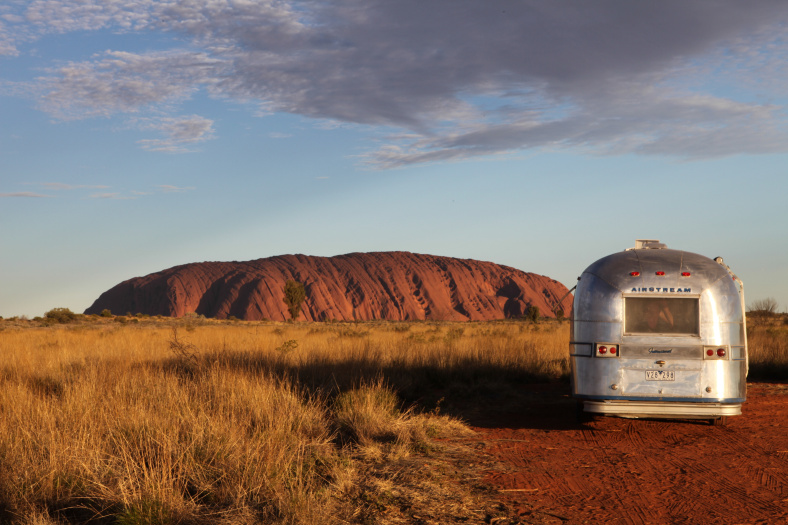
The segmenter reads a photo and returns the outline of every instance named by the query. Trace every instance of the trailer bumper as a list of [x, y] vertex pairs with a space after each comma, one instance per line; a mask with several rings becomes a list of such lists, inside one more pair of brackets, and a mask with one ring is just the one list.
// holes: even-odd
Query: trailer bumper
[[583, 411], [588, 413], [595, 414], [611, 415], [630, 418], [666, 418], [689, 419], [705, 419], [741, 415], [741, 403], [696, 403], [662, 402], [617, 400], [583, 400]]

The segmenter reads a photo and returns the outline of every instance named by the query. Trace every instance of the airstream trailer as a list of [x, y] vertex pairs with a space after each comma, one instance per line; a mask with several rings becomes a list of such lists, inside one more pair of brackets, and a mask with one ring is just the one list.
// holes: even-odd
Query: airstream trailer
[[574, 299], [570, 341], [570, 360], [573, 397], [578, 400], [578, 416], [585, 421], [596, 414], [638, 418], [705, 419], [716, 425], [725, 424], [727, 416], [741, 415], [741, 405], [745, 401], [748, 364], [743, 285], [719, 257], [713, 260], [697, 254], [668, 248], [657, 240], [638, 240], [635, 247], [605, 257], [591, 264], [579, 277]]

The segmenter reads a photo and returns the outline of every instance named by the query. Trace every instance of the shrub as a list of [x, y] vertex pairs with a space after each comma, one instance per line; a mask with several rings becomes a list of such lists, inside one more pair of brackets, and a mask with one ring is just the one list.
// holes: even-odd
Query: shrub
[[532, 305], [527, 308], [525, 315], [526, 319], [534, 323], [537, 323], [540, 317], [540, 313], [538, 307]]
[[104, 309], [100, 312], [100, 316], [103, 317], [112, 317], [112, 314], [110, 310], [108, 309]]
[[777, 312], [778, 305], [776, 300], [774, 298], [758, 299], [752, 303], [748, 310], [749, 314], [757, 316], [769, 317], [774, 316]]
[[44, 321], [49, 323], [53, 323], [66, 324], [74, 321], [77, 319], [77, 315], [68, 308], [55, 308], [46, 312], [44, 317]]
[[284, 342], [284, 343], [275, 349], [282, 354], [290, 353], [298, 348], [298, 341], [293, 339]]
[[305, 292], [304, 285], [299, 282], [291, 280], [287, 280], [285, 284], [283, 302], [287, 305], [292, 321], [297, 318], [300, 311], [301, 305], [305, 298]]

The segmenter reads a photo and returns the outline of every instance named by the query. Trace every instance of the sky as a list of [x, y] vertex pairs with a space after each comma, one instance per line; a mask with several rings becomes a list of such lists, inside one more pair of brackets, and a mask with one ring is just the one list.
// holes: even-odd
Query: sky
[[102, 293], [122, 281], [190, 262], [248, 260], [293, 253], [322, 256], [396, 250], [489, 261], [551, 277], [570, 287], [595, 259], [634, 246], [636, 238], [659, 239], [669, 247], [722, 258], [745, 283], [747, 303], [771, 297], [788, 310], [788, 3], [783, 0], [663, 0], [655, 3], [626, 0], [4, 0], [0, 5], [0, 316], [37, 316], [56, 306], [82, 312]]

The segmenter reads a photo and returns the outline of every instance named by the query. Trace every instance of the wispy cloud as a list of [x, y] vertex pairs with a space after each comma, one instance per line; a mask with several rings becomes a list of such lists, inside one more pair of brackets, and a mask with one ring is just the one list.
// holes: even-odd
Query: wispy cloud
[[48, 198], [53, 196], [31, 192], [13, 192], [11, 193], [0, 193], [0, 198], [5, 197], [10, 197], [31, 198]]
[[46, 182], [42, 183], [29, 183], [27, 184], [40, 186], [54, 191], [64, 190], [89, 189], [108, 189], [110, 186], [102, 185], [75, 185], [58, 182]]
[[224, 60], [213, 58], [202, 52], [174, 50], [167, 52], [140, 54], [118, 51], [109, 51], [97, 56], [95, 60], [88, 62], [74, 62], [48, 71], [48, 75], [39, 81], [45, 93], [40, 102], [40, 107], [57, 118], [66, 120], [99, 116], [108, 116], [118, 113], [135, 113], [186, 99], [202, 85], [210, 87], [223, 74]]
[[196, 115], [192, 115], [187, 117], [165, 118], [158, 120], [149, 120], [140, 127], [147, 129], [154, 129], [164, 134], [166, 138], [158, 139], [145, 139], [137, 142], [146, 150], [180, 153], [191, 151], [187, 146], [197, 144], [209, 140], [214, 137], [213, 121]]
[[133, 200], [153, 195], [157, 193], [182, 193], [195, 190], [195, 187], [180, 187], [172, 185], [156, 185], [158, 192], [131, 190], [133, 191], [109, 192], [91, 194], [88, 198], [95, 199]]
[[[178, 186], [166, 184], [156, 185], [154, 190], [149, 191], [120, 189], [116, 191], [105, 191], [90, 193], [76, 190], [103, 190], [112, 188], [106, 185], [75, 185], [59, 182], [44, 182], [42, 183], [24, 183], [24, 185], [41, 187], [56, 192], [60, 192], [61, 198], [68, 196], [74, 196], [78, 198], [96, 199], [131, 200], [163, 193], [182, 193], [196, 190], [194, 186]], [[46, 194], [28, 191], [12, 192], [0, 193], [0, 198], [6, 197], [31, 198], [52, 198], [56, 195]]]
[[128, 199], [132, 197], [124, 197], [118, 192], [108, 192], [106, 193], [98, 193], [90, 195], [89, 198], [94, 199]]
[[162, 192], [167, 193], [180, 193], [188, 191], [192, 191], [196, 189], [193, 187], [180, 187], [172, 185], [160, 185], [156, 187], [158, 187]]
[[10, 34], [6, 25], [3, 20], [0, 20], [0, 56], [17, 56], [19, 53], [14, 41]]
[[783, 103], [759, 104], [757, 94], [780, 101], [788, 78], [788, 41], [783, 37], [788, 20], [788, 3], [764, 0], [744, 3], [734, 0], [695, 2], [676, 0], [648, 3], [615, 0], [548, 2], [537, 0], [488, 0], [484, 2], [355, 0], [244, 2], [35, 0], [6, 9], [0, 40], [0, 53], [17, 53], [18, 41], [29, 41], [44, 34], [105, 29], [116, 31], [164, 31], [190, 40], [190, 46], [163, 52], [105, 51], [87, 60], [51, 68], [27, 90], [43, 94], [40, 108], [61, 120], [127, 114], [165, 137], [140, 141], [140, 146], [151, 151], [182, 152], [214, 136], [213, 122], [205, 118], [176, 116], [180, 104], [200, 90], [214, 97], [252, 102], [263, 113], [286, 112], [325, 122], [372, 126], [390, 132], [365, 158], [372, 167], [389, 168], [416, 163], [455, 160], [536, 148], [569, 149], [603, 155], [635, 153], [693, 158], [788, 151], [785, 109]]

